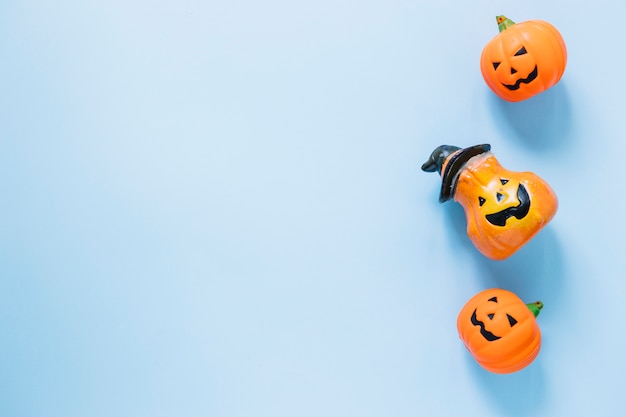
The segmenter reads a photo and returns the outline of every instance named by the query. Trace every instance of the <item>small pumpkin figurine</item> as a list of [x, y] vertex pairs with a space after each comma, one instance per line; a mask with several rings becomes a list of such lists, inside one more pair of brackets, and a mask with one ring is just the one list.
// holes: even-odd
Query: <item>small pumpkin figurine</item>
[[543, 179], [531, 172], [515, 172], [503, 168], [491, 152], [491, 147], [488, 143], [463, 149], [455, 146], [443, 145], [436, 148], [421, 168], [428, 173], [436, 171], [441, 175], [442, 181], [439, 201], [443, 202], [453, 199], [462, 205], [466, 216], [468, 236], [479, 251], [490, 259], [501, 260], [510, 256], [525, 244], [552, 219], [558, 209], [558, 200], [553, 190]]
[[480, 292], [469, 300], [459, 313], [457, 320], [457, 329], [460, 337], [468, 350], [479, 364], [488, 371], [501, 374], [519, 371], [531, 363], [537, 356], [541, 347], [541, 334], [536, 318], [543, 307], [543, 303], [539, 301], [533, 303], [525, 304], [515, 293], [502, 289], [494, 288]]
[[491, 40], [483, 49], [480, 60], [480, 66], [483, 77], [490, 88], [502, 99], [513, 102], [521, 101], [532, 97], [548, 89], [558, 83], [565, 70], [567, 59], [567, 52], [565, 43], [559, 31], [550, 23], [540, 20], [531, 20], [516, 24], [504, 16], [496, 16], [500, 33]]

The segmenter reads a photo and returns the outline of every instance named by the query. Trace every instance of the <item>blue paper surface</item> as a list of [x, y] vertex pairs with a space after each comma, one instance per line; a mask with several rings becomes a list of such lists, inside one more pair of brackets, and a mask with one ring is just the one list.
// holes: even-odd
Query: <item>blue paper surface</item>
[[[624, 257], [623, 175], [626, 129], [624, 121], [623, 32], [610, 22], [626, 10], [619, 2], [381, 1], [279, 1], [35, 1], [3, 2], [0, 15], [0, 189], [0, 416], [402, 417], [407, 416], [619, 416], [626, 405], [622, 390], [626, 365]], [[550, 184], [560, 199], [555, 219], [513, 257], [499, 262], [484, 258], [468, 240], [463, 209], [455, 202], [437, 203], [440, 179], [419, 169], [432, 150], [443, 143], [464, 147], [486, 142], [506, 169], [535, 172]], [[541, 353], [529, 367], [512, 375], [493, 375], [478, 367], [457, 336], [456, 317], [466, 300], [491, 286], [515, 291], [526, 303], [541, 299], [545, 305], [538, 319], [544, 339]], [[523, 103], [507, 103], [492, 94], [478, 69], [481, 49], [497, 33], [496, 14], [518, 21], [546, 19], [560, 31], [568, 47], [568, 68], [557, 86]]]

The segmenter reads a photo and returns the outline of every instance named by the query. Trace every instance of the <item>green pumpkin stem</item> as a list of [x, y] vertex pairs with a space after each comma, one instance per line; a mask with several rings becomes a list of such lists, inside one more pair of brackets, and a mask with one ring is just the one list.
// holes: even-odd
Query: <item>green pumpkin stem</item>
[[543, 307], [543, 303], [540, 301], [535, 301], [537, 302], [525, 304], [526, 305], [534, 315], [536, 317], [539, 315], [540, 311]]
[[512, 21], [512, 20], [503, 15], [496, 16], [496, 18], [498, 24], [499, 32], [502, 32], [516, 23]]

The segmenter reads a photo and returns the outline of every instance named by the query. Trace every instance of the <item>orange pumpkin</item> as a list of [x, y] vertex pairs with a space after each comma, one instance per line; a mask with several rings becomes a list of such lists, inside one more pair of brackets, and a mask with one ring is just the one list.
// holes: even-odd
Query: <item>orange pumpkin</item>
[[515, 294], [506, 290], [494, 288], [483, 291], [471, 298], [465, 305], [460, 312], [457, 319], [457, 329], [460, 337], [468, 350], [479, 364], [489, 371], [496, 373], [510, 373], [518, 371], [530, 364], [538, 355], [541, 345], [541, 332], [535, 319], [544, 305], [539, 301], [534, 303], [526, 304]]
[[554, 192], [546, 182], [532, 172], [516, 172], [504, 169], [490, 151], [491, 145], [485, 144], [462, 149], [454, 146], [442, 145], [435, 149], [427, 162], [422, 165], [422, 170], [429, 172], [438, 171], [442, 178], [442, 184], [439, 201], [444, 202], [452, 198], [463, 206], [466, 217], [468, 236], [479, 251], [490, 259], [499, 260], [509, 257], [536, 235], [554, 216], [558, 207], [558, 201]]
[[480, 66], [483, 77], [490, 88], [502, 99], [513, 102], [524, 100], [534, 96], [553, 86], [559, 81], [565, 70], [567, 59], [566, 47], [562, 36], [554, 26], [547, 22], [539, 20], [532, 20], [516, 24], [504, 16], [497, 16], [500, 33], [491, 40], [484, 48], [481, 55]]

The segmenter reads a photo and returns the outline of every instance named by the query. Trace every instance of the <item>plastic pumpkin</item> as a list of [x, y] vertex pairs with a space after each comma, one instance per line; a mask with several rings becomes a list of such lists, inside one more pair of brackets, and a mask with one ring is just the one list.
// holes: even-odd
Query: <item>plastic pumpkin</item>
[[541, 347], [541, 334], [536, 318], [543, 307], [543, 303], [539, 301], [532, 303], [526, 304], [515, 294], [506, 290], [494, 288], [481, 292], [470, 299], [460, 311], [457, 321], [457, 329], [460, 337], [468, 350], [479, 364], [488, 371], [501, 374], [519, 371], [531, 363], [537, 356]]
[[558, 207], [558, 200], [552, 188], [538, 176], [531, 172], [517, 172], [508, 170], [501, 166], [490, 150], [490, 144], [482, 144], [463, 149], [455, 146], [443, 145], [436, 148], [426, 162], [422, 166], [422, 170], [428, 172], [436, 171], [441, 175], [442, 183], [439, 201], [444, 202], [453, 199], [462, 205], [466, 216], [468, 236], [479, 251], [490, 259], [499, 260], [509, 257], [536, 235], [554, 216]]
[[539, 20], [533, 20], [520, 23], [515, 23], [504, 16], [496, 16], [500, 32], [484, 48], [481, 55], [480, 66], [483, 77], [488, 85], [498, 96], [507, 101], [516, 102], [530, 98], [554, 86], [561, 78], [565, 70], [567, 59], [566, 47], [562, 36], [554, 26], [547, 22]]

